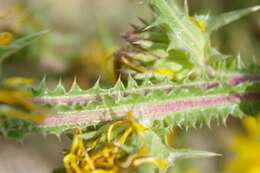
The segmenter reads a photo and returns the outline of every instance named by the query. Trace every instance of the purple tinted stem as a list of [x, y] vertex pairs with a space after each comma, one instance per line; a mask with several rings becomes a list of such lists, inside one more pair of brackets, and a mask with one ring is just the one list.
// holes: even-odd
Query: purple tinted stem
[[219, 106], [223, 106], [233, 104], [237, 104], [243, 101], [249, 102], [254, 101], [258, 101], [260, 98], [260, 92], [255, 93], [249, 93], [228, 95], [212, 96], [202, 97], [184, 100], [175, 100], [171, 101], [169, 100], [161, 102], [152, 102], [138, 105], [130, 110], [128, 107], [121, 108], [117, 108], [113, 109], [113, 113], [119, 117], [113, 117], [109, 109], [95, 110], [84, 111], [78, 112], [67, 112], [48, 116], [45, 120], [39, 127], [47, 127], [67, 125], [87, 124], [91, 124], [96, 122], [105, 121], [110, 121], [125, 116], [128, 111], [132, 111], [136, 115], [140, 115], [145, 118], [152, 119], [158, 119], [176, 112], [184, 111], [188, 111], [194, 109], [202, 109], [210, 107]]

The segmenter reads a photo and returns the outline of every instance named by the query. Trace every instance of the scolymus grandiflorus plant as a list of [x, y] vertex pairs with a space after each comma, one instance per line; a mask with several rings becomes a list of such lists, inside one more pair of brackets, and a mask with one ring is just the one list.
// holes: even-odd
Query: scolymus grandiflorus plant
[[[32, 95], [31, 104], [45, 108], [45, 117], [38, 125], [31, 122], [31, 128], [25, 133], [54, 134], [74, 134], [71, 147], [64, 155], [64, 166], [56, 171], [72, 173], [83, 173], [152, 172], [166, 172], [168, 168], [174, 166], [174, 160], [181, 158], [218, 156], [214, 153], [201, 151], [177, 149], [171, 147], [172, 128], [176, 126], [187, 129], [205, 125], [209, 126], [213, 123], [225, 123], [228, 116], [241, 117], [248, 115], [256, 116], [259, 112], [260, 98], [260, 80], [259, 67], [255, 61], [245, 64], [241, 58], [223, 54], [211, 46], [210, 37], [212, 33], [221, 27], [234, 21], [246, 15], [259, 10], [259, 6], [222, 14], [218, 16], [203, 15], [189, 16], [188, 6], [186, 0], [183, 8], [174, 1], [158, 0], [147, 0], [146, 4], [150, 6], [154, 15], [154, 19], [150, 21], [142, 20], [143, 26], [133, 25], [133, 30], [124, 35], [127, 45], [115, 53], [114, 68], [118, 80], [112, 88], [101, 88], [98, 80], [94, 86], [86, 91], [81, 89], [75, 81], [69, 91], [64, 90], [61, 80], [54, 90], [49, 90], [46, 86], [45, 77], [38, 87], [29, 89]], [[8, 130], [17, 121], [11, 121], [8, 126], [1, 126], [2, 134], [8, 137]], [[14, 127], [11, 134], [15, 133]], [[8, 118], [6, 114], [3, 119]]]

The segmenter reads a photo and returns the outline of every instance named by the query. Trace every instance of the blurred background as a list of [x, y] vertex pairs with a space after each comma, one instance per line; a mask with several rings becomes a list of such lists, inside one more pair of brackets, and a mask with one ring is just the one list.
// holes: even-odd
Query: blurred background
[[[78, 82], [83, 89], [90, 87], [101, 75], [103, 85], [111, 85], [114, 81], [112, 62], [112, 56], [113, 52], [124, 45], [121, 35], [130, 29], [130, 24], [138, 23], [138, 17], [151, 18], [149, 9], [137, 0], [23, 0], [0, 0], [0, 32], [11, 32], [16, 38], [46, 29], [50, 31], [47, 35], [13, 55], [4, 62], [1, 72], [3, 76], [21, 76], [33, 78], [40, 81], [44, 74], [48, 76], [48, 84], [51, 88], [56, 85], [58, 80], [62, 77], [63, 84], [69, 88], [76, 75]], [[192, 148], [202, 150], [207, 150], [223, 154], [221, 157], [207, 159], [185, 160], [178, 162], [172, 172], [177, 173], [185, 172], [190, 173], [220, 173], [224, 172], [239, 173], [232, 165], [243, 163], [249, 167], [251, 162], [260, 164], [260, 146], [259, 142], [244, 143], [250, 139], [250, 133], [254, 133], [248, 124], [253, 123], [258, 134], [260, 133], [260, 125], [248, 120], [241, 121], [231, 119], [227, 121], [228, 127], [220, 126], [212, 126], [210, 130], [206, 129], [195, 129], [188, 131], [176, 129], [175, 146], [182, 148]], [[11, 173], [36, 172], [41, 173], [50, 172], [62, 162], [62, 149], [67, 142], [65, 138], [58, 139], [53, 136], [43, 137], [31, 136], [20, 142], [10, 141], [0, 138], [0, 173]], [[236, 55], [240, 53], [242, 57], [260, 57], [260, 13], [256, 13], [240, 20], [222, 29], [213, 36], [213, 44], [226, 54]], [[260, 4], [260, 0], [188, 0], [190, 7], [191, 14], [215, 14]], [[251, 160], [243, 153], [251, 153], [241, 146], [244, 145], [252, 146], [258, 154], [254, 157], [259, 160]], [[259, 173], [260, 169], [240, 167], [241, 173]]]

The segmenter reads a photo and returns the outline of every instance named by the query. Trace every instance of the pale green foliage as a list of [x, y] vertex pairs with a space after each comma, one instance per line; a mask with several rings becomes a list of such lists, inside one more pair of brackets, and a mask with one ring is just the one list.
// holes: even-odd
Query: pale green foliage
[[[223, 124], [230, 113], [234, 116], [240, 117], [246, 113], [258, 111], [251, 105], [259, 104], [259, 100], [253, 100], [248, 102], [247, 109], [241, 106], [242, 99], [226, 104], [226, 102], [206, 106], [204, 105], [185, 107], [177, 112], [174, 108], [164, 112], [163, 105], [170, 103], [174, 104], [179, 101], [192, 102], [194, 99], [199, 101], [205, 98], [218, 97], [224, 97], [230, 94], [245, 94], [259, 91], [258, 78], [259, 70], [252, 73], [251, 67], [241, 67], [241, 62], [231, 58], [231, 63], [225, 61], [220, 63], [207, 63], [213, 68], [219, 71], [217, 76], [211, 77], [202, 75], [194, 79], [181, 81], [184, 83], [175, 83], [168, 79], [154, 82], [147, 78], [139, 85], [130, 75], [127, 87], [119, 80], [113, 88], [109, 89], [105, 89], [101, 88], [98, 81], [91, 89], [84, 91], [74, 82], [69, 92], [66, 92], [60, 81], [55, 90], [49, 91], [44, 79], [37, 89], [31, 90], [35, 97], [35, 103], [47, 106], [47, 108], [51, 110], [45, 124], [39, 126], [40, 131], [59, 134], [64, 131], [78, 126], [83, 127], [105, 121], [117, 119], [125, 116], [126, 111], [132, 111], [136, 117], [142, 118], [150, 121], [150, 127], [154, 118], [158, 121], [154, 128], [161, 132], [165, 128], [175, 125], [187, 128], [201, 126], [204, 124], [210, 126], [212, 119]], [[172, 7], [168, 5], [167, 1], [161, 0], [151, 0], [151, 4], [157, 12], [158, 17], [155, 23], [147, 26], [145, 31], [141, 33], [152, 40], [160, 39], [168, 46], [164, 47], [155, 47], [162, 51], [169, 52], [168, 57], [160, 59], [155, 61], [156, 64], [162, 64], [168, 67], [172, 66], [172, 63], [178, 63], [185, 67], [182, 77], [191, 73], [192, 69], [207, 70], [206, 65], [205, 68], [197, 66], [195, 62], [200, 62], [199, 58], [203, 58], [195, 52], [199, 52], [204, 54], [205, 44], [205, 34], [189, 17], [187, 4], [185, 13], [178, 7], [174, 1], [171, 1]], [[234, 85], [228, 82], [237, 75], [246, 79], [240, 83]], [[234, 11], [224, 18], [230, 22], [237, 18]], [[242, 16], [250, 11], [254, 11], [258, 9], [257, 7], [252, 10], [238, 11], [237, 15]], [[170, 45], [183, 45], [180, 47], [175, 47], [174, 50], [169, 49]], [[221, 22], [221, 16], [217, 26], [221, 26], [229, 22]], [[158, 112], [151, 110], [156, 105], [160, 111]], [[203, 85], [212, 85], [216, 85], [208, 88], [203, 88]], [[192, 58], [194, 62], [188, 62], [190, 57], [195, 56]], [[197, 42], [195, 47], [188, 44]], [[165, 32], [160, 32], [156, 29], [161, 29]], [[187, 46], [184, 52], [182, 46]], [[255, 64], [255, 69], [260, 69]], [[62, 119], [67, 118], [63, 123]], [[36, 37], [43, 34], [39, 33]], [[34, 35], [29, 38], [35, 38]], [[177, 36], [181, 38], [176, 40]]]
[[[109, 89], [104, 89], [99, 86], [99, 82], [93, 87], [88, 90], [81, 90], [79, 86], [74, 82], [71, 89], [66, 92], [60, 81], [54, 90], [48, 90], [44, 79], [38, 89], [33, 90], [35, 97], [34, 102], [40, 104], [45, 105], [53, 110], [49, 117], [44, 125], [40, 126], [41, 131], [51, 133], [59, 134], [65, 130], [80, 126], [82, 127], [99, 123], [105, 121], [115, 120], [124, 117], [128, 111], [133, 112], [136, 117], [141, 120], [148, 121], [152, 124], [153, 120], [157, 120], [155, 124], [154, 128], [160, 131], [172, 126], [178, 126], [186, 128], [202, 126], [204, 124], [210, 126], [211, 122], [217, 122], [221, 124], [225, 123], [228, 115], [240, 117], [246, 114], [257, 114], [259, 101], [258, 97], [250, 99], [239, 97], [235, 99], [235, 94], [247, 94], [259, 92], [259, 85], [258, 80], [252, 80], [249, 76], [237, 73], [228, 75], [221, 80], [216, 78], [209, 81], [186, 82], [185, 84], [177, 84], [168, 80], [158, 83], [153, 83], [148, 79], [138, 85], [135, 80], [130, 77], [128, 86], [124, 87], [123, 83], [119, 80], [113, 88]], [[243, 81], [238, 80], [238, 84], [231, 81], [238, 77], [247, 79]], [[209, 98], [208, 105], [200, 102]], [[173, 105], [167, 109], [163, 108], [167, 105]], [[179, 107], [173, 106], [178, 103]], [[232, 97], [231, 101], [227, 96]]]
[[41, 37], [49, 31], [42, 31], [29, 35], [25, 36], [14, 41], [11, 45], [3, 47], [0, 47], [0, 62], [1, 64], [4, 60], [5, 59], [14, 53], [18, 51], [24, 47], [30, 44], [35, 40]]
[[244, 16], [248, 15], [252, 13], [260, 10], [260, 5], [258, 6], [250, 7], [245, 9], [239, 10], [234, 11], [221, 14], [217, 16], [204, 16], [207, 29], [210, 33], [217, 30], [222, 27], [226, 25], [231, 23], [232, 22], [237, 20]]
[[[259, 6], [252, 7], [245, 9], [221, 14], [217, 16], [203, 15], [189, 16], [187, 1], [183, 10], [179, 8], [175, 0], [168, 1], [164, 0], [150, 0], [150, 4], [154, 10], [156, 17], [152, 23], [145, 22], [145, 26], [138, 28], [133, 32], [139, 40], [130, 42], [132, 47], [136, 49], [136, 44], [146, 50], [141, 54], [137, 46], [137, 52], [134, 52], [132, 58], [147, 67], [152, 68], [165, 68], [177, 74], [176, 75], [175, 80], [179, 81], [188, 78], [194, 79], [201, 78], [203, 76], [216, 76], [223, 69], [213, 65], [216, 61], [220, 62], [225, 61], [234, 61], [235, 58], [222, 54], [212, 47], [210, 37], [213, 31], [215, 31], [224, 26], [246, 15], [259, 10]], [[163, 80], [163, 75], [150, 75], [160, 80]], [[145, 75], [137, 73], [135, 78], [142, 79]]]
[[155, 7], [156, 13], [158, 10], [158, 16], [159, 16], [154, 25], [153, 23], [152, 26], [156, 26], [158, 24], [166, 24], [168, 28], [169, 26], [169, 31], [167, 32], [170, 42], [168, 49], [168, 51], [172, 50], [173, 49], [182, 49], [188, 51], [192, 59], [193, 64], [194, 63], [198, 63], [195, 65], [203, 65], [203, 64], [205, 41], [203, 33], [197, 25], [189, 19], [189, 16], [186, 16], [180, 12], [180, 11], [176, 5], [173, 5], [174, 8], [170, 8], [170, 7], [165, 0], [151, 0], [151, 5]]
[[[81, 136], [87, 141], [95, 136], [100, 136], [103, 141], [108, 125], [119, 119], [124, 119], [128, 111], [132, 112], [138, 123], [145, 124], [150, 130], [142, 135], [141, 142], [147, 144], [149, 153], [153, 158], [166, 160], [170, 163], [179, 158], [186, 158], [216, 156], [216, 154], [201, 151], [179, 150], [174, 150], [167, 145], [166, 138], [169, 132], [169, 127], [176, 126], [186, 129], [200, 127], [204, 125], [210, 126], [212, 122], [225, 123], [228, 116], [241, 117], [248, 114], [255, 115], [259, 114], [260, 96], [260, 83], [259, 66], [252, 64], [254, 68], [243, 66], [238, 57], [223, 61], [226, 57], [210, 46], [210, 34], [219, 28], [249, 13], [259, 10], [259, 6], [240, 11], [223, 14], [218, 17], [198, 16], [193, 19], [190, 18], [187, 3], [184, 10], [180, 9], [175, 2], [171, 0], [171, 7], [167, 0], [150, 0], [149, 3], [157, 15], [154, 22], [145, 24], [136, 34], [141, 38], [131, 45], [134, 51], [137, 46], [144, 48], [144, 52], [129, 52], [134, 54], [132, 58], [144, 66], [161, 67], [174, 71], [177, 75], [177, 79], [170, 79], [163, 76], [158, 77], [153, 73], [149, 73], [129, 75], [127, 87], [119, 79], [114, 87], [106, 89], [100, 87], [99, 80], [92, 88], [82, 91], [75, 81], [72, 85], [71, 90], [67, 92], [60, 81], [54, 90], [49, 90], [46, 85], [45, 79], [41, 82], [38, 88], [30, 90], [34, 94], [33, 102], [46, 108], [47, 117], [44, 122], [33, 127], [31, 131], [43, 134], [55, 134], [59, 135], [67, 130], [75, 128], [80, 128], [88, 131]], [[1, 49], [3, 58], [16, 51], [44, 33], [44, 32], [16, 41], [9, 50]], [[122, 146], [128, 153], [141, 146], [137, 138], [132, 138], [128, 142], [133, 145]], [[153, 165], [140, 165], [137, 172], [143, 173], [150, 172], [156, 172]], [[7, 131], [4, 126], [0, 126], [3, 132]], [[88, 129], [94, 129], [89, 134]]]

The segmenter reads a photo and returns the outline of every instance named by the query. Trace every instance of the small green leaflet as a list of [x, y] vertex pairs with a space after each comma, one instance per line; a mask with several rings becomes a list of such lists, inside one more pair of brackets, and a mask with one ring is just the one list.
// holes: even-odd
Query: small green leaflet
[[229, 12], [224, 13], [217, 16], [209, 16], [209, 17], [206, 21], [206, 26], [208, 31], [211, 32], [215, 31], [222, 27], [243, 17], [252, 13], [260, 10], [260, 5], [252, 7], [250, 7], [245, 9], [239, 10], [237, 10]]
[[47, 33], [49, 32], [47, 30], [43, 30], [45, 31], [42, 31], [35, 33], [32, 34], [21, 38], [14, 41], [10, 46], [4, 47], [0, 47], [0, 63], [2, 63], [7, 57], [23, 48], [24, 47], [30, 44], [31, 44], [31, 42], [41, 37]]

